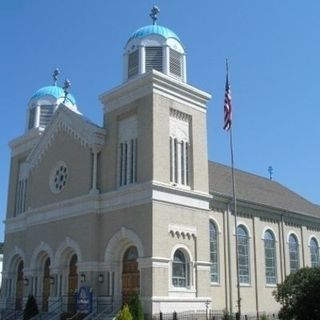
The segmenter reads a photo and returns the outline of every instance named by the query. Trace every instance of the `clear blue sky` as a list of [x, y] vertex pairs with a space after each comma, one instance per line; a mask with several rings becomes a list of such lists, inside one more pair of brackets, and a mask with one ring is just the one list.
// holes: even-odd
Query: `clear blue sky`
[[[102, 109], [97, 95], [122, 83], [122, 52], [127, 39], [137, 28], [150, 23], [149, 13], [153, 3], [160, 6], [159, 24], [166, 26], [176, 32], [185, 45], [187, 52], [188, 83], [212, 94], [213, 98], [208, 107], [209, 158], [226, 164], [230, 163], [228, 136], [222, 129], [224, 84], [225, 78], [225, 58], [229, 58], [234, 114], [235, 164], [237, 168], [268, 177], [267, 167], [273, 165], [275, 179], [313, 202], [320, 203], [318, 181], [320, 181], [319, 161], [320, 105], [319, 100], [320, 76], [320, 1], [276, 0], [261, 1], [245, 0], [201, 0], [197, 1], [185, 0], [116, 0], [0, 0], [0, 7], [0, 123], [0, 215], [5, 220], [10, 153], [7, 142], [24, 133], [27, 103], [32, 94], [41, 87], [52, 83], [51, 75], [54, 68], [59, 67], [62, 73], [60, 83], [67, 77], [72, 81], [71, 93], [75, 96], [80, 112], [101, 125]], [[0, 227], [0, 239], [3, 239], [3, 227]]]

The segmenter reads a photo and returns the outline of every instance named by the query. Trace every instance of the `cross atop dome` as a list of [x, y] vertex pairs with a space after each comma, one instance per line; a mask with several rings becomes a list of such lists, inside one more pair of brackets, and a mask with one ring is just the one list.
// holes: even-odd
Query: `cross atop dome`
[[60, 74], [60, 70], [57, 68], [56, 68], [53, 73], [52, 75], [54, 82], [54, 86], [57, 86], [57, 82], [59, 74]]
[[186, 82], [186, 59], [184, 46], [180, 39], [175, 32], [164, 26], [158, 25], [157, 22], [160, 11], [159, 7], [153, 6], [149, 15], [153, 21], [153, 24], [148, 25], [141, 27], [131, 34], [124, 48], [124, 81], [130, 80], [142, 74], [155, 70], [172, 77], [179, 81]]
[[151, 10], [150, 16], [153, 21], [153, 25], [155, 25], [156, 24], [158, 19], [158, 15], [160, 12], [160, 11], [159, 7], [154, 5], [152, 9]]

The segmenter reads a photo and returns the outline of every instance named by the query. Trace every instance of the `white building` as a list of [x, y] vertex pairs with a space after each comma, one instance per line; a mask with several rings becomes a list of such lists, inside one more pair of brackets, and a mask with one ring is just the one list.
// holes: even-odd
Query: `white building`
[[[147, 315], [173, 311], [204, 310], [208, 300], [212, 309], [236, 311], [237, 303], [234, 217], [231, 211], [232, 197], [231, 171], [228, 167], [209, 161], [207, 151], [206, 104], [212, 96], [187, 83], [186, 57], [183, 44], [177, 35], [169, 29], [155, 24], [143, 27], [132, 34], [126, 44], [124, 54], [124, 79], [122, 84], [100, 95], [104, 113], [103, 128], [90, 122], [78, 111], [74, 97], [57, 85], [47, 86], [37, 91], [29, 100], [25, 133], [11, 142], [11, 164], [5, 236], [2, 297], [3, 307], [21, 309], [29, 293], [34, 294], [42, 311], [53, 310], [59, 303], [65, 311], [72, 309], [75, 290], [84, 285], [92, 288], [95, 303], [98, 307], [110, 303], [116, 309], [134, 294], [139, 293]], [[276, 312], [279, 308], [272, 296], [272, 292], [285, 276], [303, 266], [319, 265], [320, 208], [276, 182], [244, 172], [236, 170], [238, 205], [239, 264], [242, 313]]]

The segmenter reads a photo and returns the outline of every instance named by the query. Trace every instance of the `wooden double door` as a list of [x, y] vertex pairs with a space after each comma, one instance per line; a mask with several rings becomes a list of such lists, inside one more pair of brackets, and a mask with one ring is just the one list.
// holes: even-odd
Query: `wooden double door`
[[137, 259], [138, 257], [138, 253], [136, 247], [131, 247], [126, 250], [123, 260], [122, 271], [122, 300], [123, 304], [129, 303], [131, 299], [135, 294], [139, 294], [140, 288], [140, 273], [138, 267], [138, 263]]

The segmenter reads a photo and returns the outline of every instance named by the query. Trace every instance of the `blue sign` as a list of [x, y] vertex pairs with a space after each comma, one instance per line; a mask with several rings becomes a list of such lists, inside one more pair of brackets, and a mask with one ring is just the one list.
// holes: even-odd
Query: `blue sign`
[[92, 311], [92, 292], [91, 288], [83, 286], [79, 288], [77, 295], [77, 311], [83, 313], [91, 313]]

